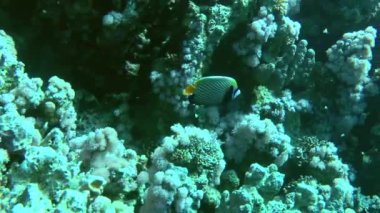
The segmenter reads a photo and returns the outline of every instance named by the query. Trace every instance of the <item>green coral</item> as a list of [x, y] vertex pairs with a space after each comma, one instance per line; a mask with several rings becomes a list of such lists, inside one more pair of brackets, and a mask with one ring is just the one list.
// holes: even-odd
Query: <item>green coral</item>
[[240, 184], [240, 180], [235, 170], [228, 170], [223, 172], [221, 178], [222, 184], [222, 188], [228, 190], [233, 190], [238, 188]]
[[201, 173], [205, 171], [212, 171], [219, 163], [220, 159], [223, 159], [223, 154], [220, 148], [220, 144], [216, 143], [213, 141], [205, 141], [195, 136], [190, 137], [190, 143], [186, 146], [182, 145], [178, 146], [172, 154], [170, 158], [172, 162], [173, 162], [177, 165], [184, 166], [190, 169], [190, 173], [192, 172]]
[[258, 105], [263, 105], [274, 102], [275, 100], [275, 98], [271, 91], [266, 87], [264, 86], [257, 86], [253, 91], [255, 98], [255, 103]]
[[304, 136], [294, 140], [295, 145], [294, 158], [299, 167], [305, 167], [307, 173], [311, 175], [319, 181], [324, 184], [333, 182], [334, 179], [339, 178], [346, 178], [348, 175], [348, 165], [343, 163], [341, 159], [338, 157], [337, 152], [338, 150], [332, 142], [326, 141], [313, 136]]
[[280, 16], [285, 16], [288, 10], [288, 0], [269, 0], [265, 2], [264, 5], [267, 6], [270, 11], [274, 13], [279, 15]]
[[202, 190], [204, 191], [204, 195], [203, 202], [207, 205], [213, 208], [213, 209], [220, 205], [221, 195], [221, 194], [216, 188], [208, 186], [207, 186]]
[[[212, 185], [220, 185], [220, 176], [224, 169], [226, 164], [224, 160], [224, 155], [221, 148], [221, 141], [218, 140], [216, 133], [205, 129], [202, 129], [191, 126], [183, 126], [179, 124], [175, 124], [170, 129], [176, 134], [174, 135], [163, 139], [162, 147], [157, 148], [152, 155], [153, 161], [162, 168], [171, 165], [179, 166], [187, 170], [189, 175], [193, 177], [198, 184], [203, 185], [211, 184]], [[164, 156], [165, 160], [162, 159]]]
[[11, 89], [15, 87], [15, 82], [13, 78], [9, 76], [9, 69], [13, 69], [11, 68], [4, 68], [3, 66], [0, 70], [1, 76], [0, 90], [2, 94], [4, 94], [8, 92]]
[[187, 166], [191, 166], [191, 161], [193, 160], [193, 156], [190, 150], [183, 148], [177, 148], [174, 153], [172, 153], [170, 160], [174, 162], [177, 162], [178, 165]]
[[279, 21], [279, 23], [278, 28], [275, 35], [277, 35], [273, 38], [268, 40], [268, 43], [264, 46], [268, 48], [268, 51], [263, 55], [267, 61], [270, 61], [271, 58], [273, 62], [277, 59], [276, 56], [281, 55], [283, 55], [285, 51], [289, 49], [296, 39], [293, 34], [294, 32], [293, 26], [290, 25], [285, 22], [285, 18]]

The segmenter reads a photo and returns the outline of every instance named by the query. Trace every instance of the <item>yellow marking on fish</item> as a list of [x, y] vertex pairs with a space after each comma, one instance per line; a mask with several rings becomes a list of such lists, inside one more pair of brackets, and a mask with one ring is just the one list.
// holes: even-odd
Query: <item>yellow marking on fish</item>
[[196, 88], [197, 87], [193, 84], [191, 84], [187, 86], [183, 91], [183, 95], [188, 95], [186, 96], [191, 95], [194, 93], [194, 92]]

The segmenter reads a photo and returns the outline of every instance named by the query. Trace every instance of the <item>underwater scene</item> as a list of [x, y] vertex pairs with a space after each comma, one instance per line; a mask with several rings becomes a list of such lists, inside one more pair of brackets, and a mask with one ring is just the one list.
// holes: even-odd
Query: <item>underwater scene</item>
[[319, 213], [380, 213], [380, 0], [74, 0], [0, 0], [0, 213], [64, 213], [68, 212], [113, 213]]

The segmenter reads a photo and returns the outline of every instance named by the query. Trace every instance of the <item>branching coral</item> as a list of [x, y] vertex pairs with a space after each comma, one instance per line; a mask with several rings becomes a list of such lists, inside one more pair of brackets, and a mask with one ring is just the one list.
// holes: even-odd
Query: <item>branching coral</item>
[[267, 119], [261, 120], [259, 115], [251, 113], [241, 117], [240, 121], [235, 126], [231, 134], [228, 135], [226, 142], [226, 157], [234, 160], [237, 162], [241, 162], [244, 158], [250, 148], [253, 147], [261, 151], [270, 154], [274, 158], [274, 162], [279, 166], [283, 165], [289, 158], [293, 151], [293, 146], [291, 142], [291, 138], [284, 133], [283, 125], [279, 124], [274, 124], [271, 120]]
[[107, 127], [106, 128], [100, 129], [82, 136], [74, 138], [69, 141], [70, 147], [79, 154], [79, 158], [83, 161], [83, 165], [87, 167], [92, 175], [103, 177], [108, 184], [117, 182], [116, 186], [109, 186], [112, 187], [117, 187], [124, 192], [130, 192], [137, 189], [137, 184], [135, 180], [138, 172], [136, 167], [139, 157], [135, 151], [124, 147], [122, 140], [118, 139], [117, 133], [113, 128]]
[[203, 197], [203, 191], [198, 189], [193, 179], [188, 176], [188, 172], [186, 168], [173, 166], [165, 170], [154, 172], [151, 174], [151, 178], [150, 180], [151, 184], [148, 188], [145, 195], [144, 204], [141, 209], [141, 212], [163, 211], [167, 211], [174, 207], [177, 212], [190, 211], [194, 211], [200, 207], [200, 202]]
[[[337, 43], [327, 50], [328, 61], [326, 65], [335, 76], [337, 79], [337, 95], [335, 103], [336, 104], [339, 115], [335, 116], [334, 115], [337, 131], [344, 134], [349, 132], [353, 127], [354, 125], [362, 123], [365, 119], [365, 115], [364, 111], [366, 106], [365, 97], [369, 94], [374, 94], [378, 93], [378, 89], [371, 81], [369, 74], [371, 68], [372, 50], [375, 44], [376, 34], [376, 30], [372, 27], [367, 27], [365, 30], [344, 34], [342, 39], [336, 42]], [[367, 88], [371, 90], [375, 89], [375, 91], [369, 91], [365, 89]]]
[[297, 41], [299, 37], [301, 25], [297, 22], [292, 20], [288, 17], [283, 15], [277, 18], [271, 12], [272, 8], [261, 7], [258, 16], [254, 18], [248, 27], [248, 31], [245, 37], [235, 44], [234, 48], [237, 54], [243, 57], [244, 62], [255, 75], [255, 79], [262, 84], [266, 84], [272, 88], [279, 89], [286, 85], [293, 83], [299, 85], [306, 85], [307, 79], [311, 78], [310, 74], [315, 63], [315, 51], [307, 47], [308, 44], [306, 40]]
[[273, 164], [266, 168], [256, 163], [250, 165], [249, 170], [245, 173], [245, 177], [244, 184], [238, 189], [231, 192], [225, 190], [222, 195], [222, 201], [221, 205], [217, 208], [217, 212], [252, 212], [261, 211], [265, 212], [272, 208], [271, 206], [267, 207], [267, 202], [271, 200], [275, 195], [279, 193], [284, 181], [284, 174], [277, 172], [277, 167]]

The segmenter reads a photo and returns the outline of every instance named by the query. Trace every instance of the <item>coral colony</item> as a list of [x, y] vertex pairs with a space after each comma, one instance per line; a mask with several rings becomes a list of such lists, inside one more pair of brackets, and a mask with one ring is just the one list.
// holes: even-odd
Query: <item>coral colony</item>
[[137, 0], [102, 1], [98, 0], [58, 1], [40, 0], [23, 1], [0, 1], [0, 212], [54, 212], [165, 213], [216, 212], [220, 213], [289, 212], [327, 213], [380, 212], [380, 62], [380, 54], [377, 31], [380, 26], [380, 0], [359, 1], [281, 0], [182, 0], [149, 1]]

